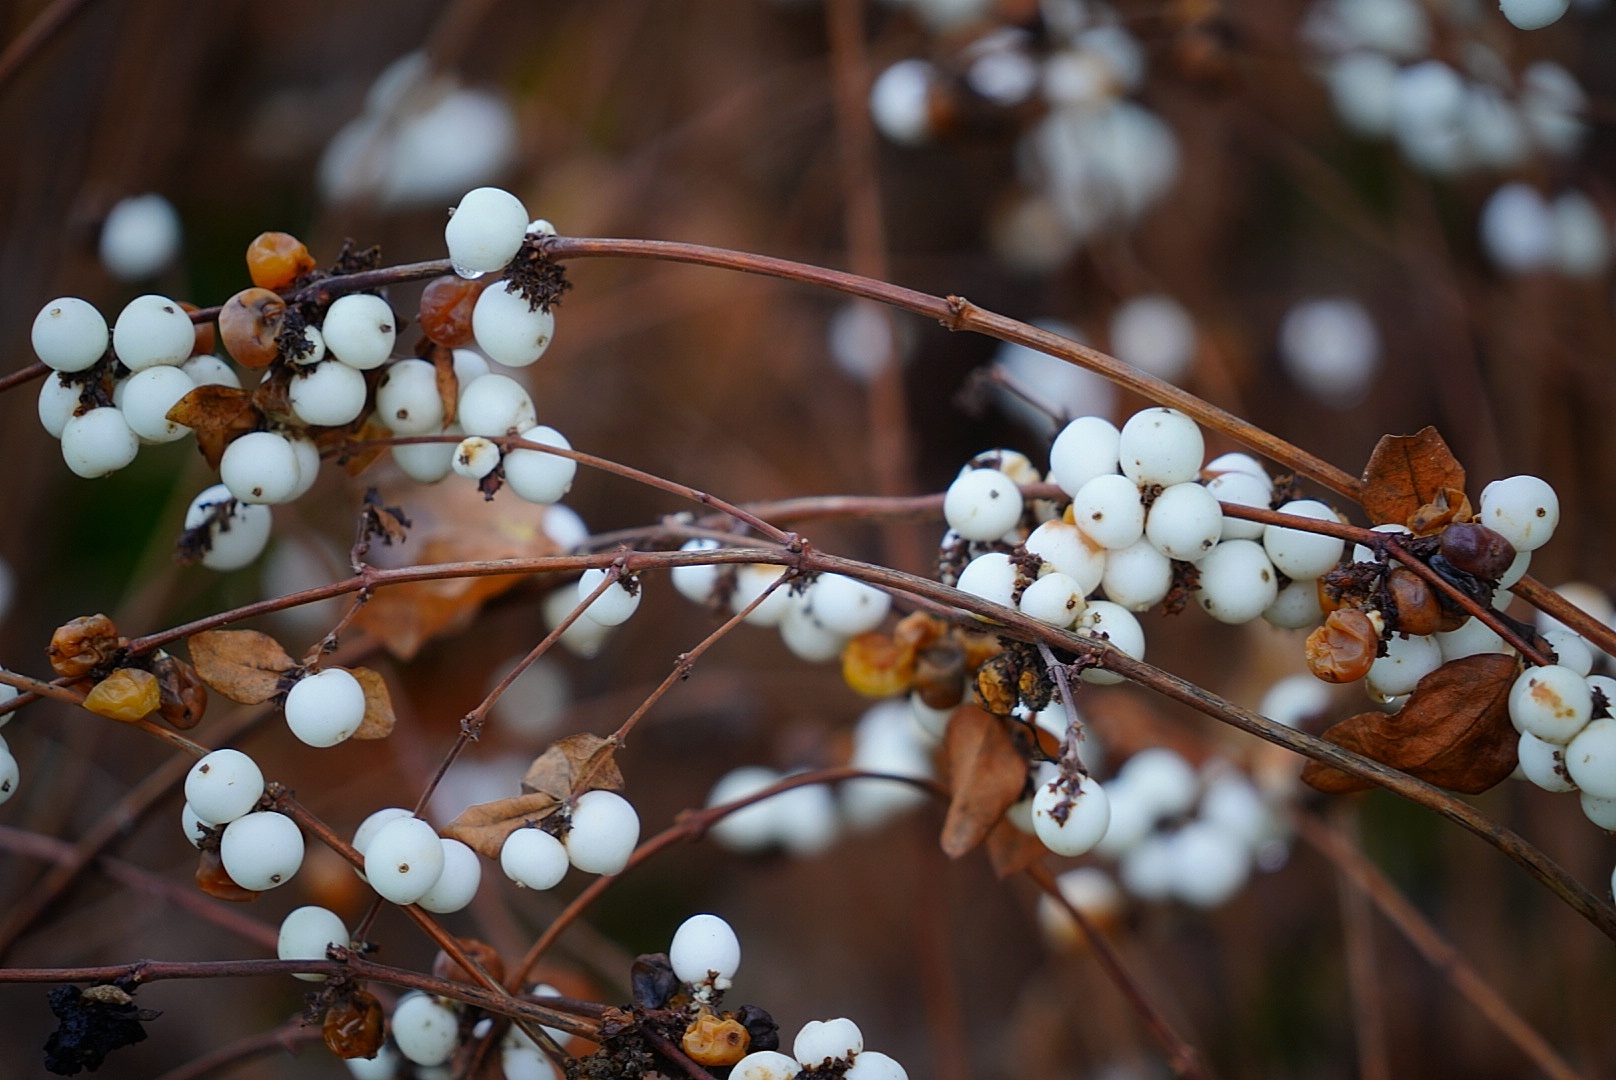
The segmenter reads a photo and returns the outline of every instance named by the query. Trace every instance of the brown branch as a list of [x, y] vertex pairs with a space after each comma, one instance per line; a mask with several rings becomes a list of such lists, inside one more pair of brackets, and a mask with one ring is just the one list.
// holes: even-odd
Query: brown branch
[[[17, 37], [12, 40], [0, 55], [0, 93], [36, 53], [76, 15], [86, 6], [88, 0], [52, 0]], [[10, 387], [0, 386], [0, 392]]]
[[[1336, 875], [1338, 898], [1341, 910], [1349, 994], [1352, 1002], [1354, 1035], [1358, 1052], [1360, 1080], [1390, 1080], [1392, 1073], [1388, 1059], [1384, 1001], [1380, 991], [1381, 981], [1369, 905], [1363, 893], [1338, 865]], [[1355, 804], [1339, 802], [1332, 807], [1335, 833], [1345, 842], [1349, 829], [1355, 825]]]

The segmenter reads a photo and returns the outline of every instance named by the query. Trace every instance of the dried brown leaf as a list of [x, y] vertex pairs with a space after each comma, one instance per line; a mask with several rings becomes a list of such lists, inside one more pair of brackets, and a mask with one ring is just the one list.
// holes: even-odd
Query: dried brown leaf
[[394, 729], [396, 719], [388, 688], [382, 676], [372, 669], [360, 667], [346, 669], [361, 685], [365, 698], [365, 712], [359, 728], [355, 731], [353, 738], [364, 740], [378, 740], [388, 737]]
[[1364, 487], [1362, 505], [1374, 524], [1392, 523], [1405, 524], [1425, 504], [1434, 502], [1448, 489], [1465, 489], [1465, 471], [1435, 428], [1428, 426], [1412, 436], [1383, 436], [1374, 449], [1362, 477]]
[[[1397, 714], [1369, 711], [1341, 721], [1324, 732], [1324, 739], [1446, 789], [1469, 795], [1486, 791], [1509, 776], [1517, 764], [1518, 736], [1508, 717], [1508, 696], [1519, 667], [1514, 657], [1486, 654], [1453, 660], [1421, 679], [1410, 699]], [[1301, 778], [1314, 788], [1331, 794], [1367, 790], [1375, 785], [1316, 761], [1309, 761]]]
[[239, 388], [215, 385], [203, 385], [192, 390], [168, 411], [166, 419], [190, 428], [195, 433], [198, 446], [209, 466], [217, 470], [225, 448], [238, 437], [255, 430], [260, 426], [263, 416], [253, 404], [251, 392]]
[[453, 350], [432, 342], [422, 355], [434, 365], [436, 386], [443, 409], [443, 424], [446, 429], [457, 417], [459, 390], [459, 381], [454, 368]]
[[1002, 880], [1019, 873], [1036, 864], [1047, 854], [1048, 850], [1036, 836], [1023, 832], [1005, 819], [1001, 819], [988, 834], [985, 847], [996, 878]]
[[266, 634], [252, 630], [219, 630], [201, 632], [189, 638], [187, 644], [198, 675], [207, 686], [236, 702], [244, 704], [258, 704], [273, 698], [278, 691], [281, 675], [298, 666], [276, 640]]
[[531, 793], [471, 806], [441, 831], [443, 836], [461, 841], [491, 860], [498, 860], [506, 839], [517, 829], [537, 824], [552, 813], [560, 803], [559, 799], [544, 793]]
[[522, 780], [522, 787], [525, 792], [546, 794], [557, 800], [565, 800], [592, 789], [622, 790], [624, 783], [615, 761], [616, 741], [586, 732], [564, 738], [553, 744], [533, 761]]
[[983, 842], [1010, 806], [1020, 797], [1025, 786], [1027, 761], [1017, 750], [1002, 722], [976, 706], [963, 706], [955, 710], [948, 723], [944, 746], [952, 797], [941, 833], [941, 849], [951, 858], [958, 859]]

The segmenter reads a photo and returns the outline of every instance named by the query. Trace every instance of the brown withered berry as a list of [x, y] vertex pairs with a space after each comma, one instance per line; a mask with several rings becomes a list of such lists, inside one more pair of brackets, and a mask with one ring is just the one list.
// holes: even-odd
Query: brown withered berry
[[913, 689], [928, 707], [934, 709], [951, 709], [963, 700], [965, 688], [965, 651], [958, 643], [946, 638], [922, 650], [917, 654], [914, 671]]
[[468, 280], [456, 275], [445, 275], [429, 282], [422, 293], [419, 314], [419, 326], [428, 339], [447, 348], [468, 347], [474, 343], [472, 320], [473, 311], [482, 292], [494, 278], [486, 276], [478, 280]]
[[159, 652], [149, 667], [158, 680], [161, 698], [159, 709], [160, 718], [177, 730], [189, 730], [198, 724], [205, 713], [208, 699], [207, 688], [192, 665], [165, 652]]
[[[194, 340], [192, 356], [212, 354], [216, 346], [216, 327], [212, 321], [194, 322]], [[180, 301], [181, 308], [190, 314], [194, 314], [201, 309], [196, 305], [185, 301]]]
[[261, 369], [272, 363], [280, 353], [277, 338], [284, 327], [286, 308], [284, 301], [272, 291], [262, 288], [250, 288], [237, 293], [222, 307], [218, 322], [219, 334], [228, 352], [239, 363], [249, 368]]
[[83, 704], [85, 709], [96, 714], [124, 722], [131, 722], [143, 719], [158, 710], [161, 702], [161, 689], [157, 677], [148, 671], [131, 668], [120, 668], [98, 682], [85, 697]]
[[333, 1000], [327, 1009], [322, 1026], [322, 1034], [327, 1047], [338, 1057], [348, 1059], [375, 1057], [382, 1044], [384, 1015], [380, 1003], [372, 994], [362, 989], [350, 989]]
[[249, 902], [257, 899], [259, 892], [245, 888], [234, 881], [223, 866], [219, 851], [215, 848], [204, 848], [200, 853], [195, 882], [201, 890], [218, 899], [234, 902]]
[[1415, 573], [1405, 567], [1399, 566], [1390, 570], [1385, 579], [1385, 594], [1389, 601], [1389, 608], [1385, 613], [1392, 628], [1401, 633], [1425, 636], [1437, 632], [1445, 621], [1443, 608], [1429, 584]]
[[288, 233], [271, 231], [262, 233], [251, 242], [246, 251], [246, 262], [251, 280], [259, 289], [282, 290], [292, 285], [298, 277], [315, 268], [316, 264], [303, 242]]
[[[458, 938], [457, 942], [470, 959], [477, 964], [496, 982], [504, 982], [505, 967], [503, 960], [493, 946], [476, 939]], [[472, 986], [482, 986], [481, 982], [455, 959], [441, 949], [434, 958], [433, 973], [435, 977]]]
[[876, 630], [853, 638], [843, 649], [841, 660], [844, 680], [848, 686], [863, 696], [874, 698], [884, 698], [907, 692], [913, 683], [916, 655], [913, 645], [897, 641]]
[[1483, 525], [1471, 522], [1451, 524], [1440, 534], [1439, 553], [1454, 567], [1484, 580], [1495, 581], [1502, 577], [1516, 557], [1516, 552], [1512, 544], [1498, 533]]
[[702, 1066], [717, 1067], [734, 1065], [747, 1054], [750, 1044], [750, 1032], [741, 1022], [731, 1017], [719, 1017], [709, 1013], [702, 1013], [688, 1026], [681, 1040], [682, 1049], [692, 1059]]
[[1305, 644], [1305, 658], [1310, 671], [1323, 681], [1335, 683], [1353, 682], [1365, 676], [1376, 657], [1379, 645], [1379, 634], [1374, 624], [1362, 610], [1344, 608], [1328, 614], [1325, 624], [1310, 632]]
[[78, 678], [88, 674], [97, 668], [110, 663], [119, 649], [124, 643], [111, 619], [102, 613], [74, 619], [56, 630], [46, 651], [52, 667], [58, 674], [68, 678]]

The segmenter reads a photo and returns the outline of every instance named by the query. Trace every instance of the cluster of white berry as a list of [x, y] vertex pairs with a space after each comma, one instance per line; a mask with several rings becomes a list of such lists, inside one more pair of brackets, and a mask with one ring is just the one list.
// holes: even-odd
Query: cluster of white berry
[[[1585, 137], [1587, 97], [1575, 78], [1561, 66], [1545, 59], [1531, 63], [1517, 75], [1487, 37], [1491, 30], [1453, 6], [1427, 6], [1412, 0], [1320, 0], [1309, 13], [1303, 36], [1324, 61], [1324, 75], [1337, 115], [1348, 129], [1366, 137], [1392, 139], [1409, 164], [1432, 175], [1447, 176], [1478, 170], [1499, 171], [1517, 168], [1539, 151], [1560, 159], [1574, 155]], [[1524, 26], [1526, 9], [1565, 11], [1566, 0], [1513, 0], [1503, 5], [1505, 14]], [[1447, 42], [1443, 55], [1463, 57], [1462, 72], [1432, 54], [1439, 37]]]
[[963, 45], [957, 32], [948, 41], [955, 54], [943, 62], [907, 58], [885, 69], [873, 83], [869, 103], [874, 124], [889, 140], [904, 146], [919, 146], [943, 135], [966, 106], [1026, 114], [1030, 102], [1043, 107], [1021, 133], [1016, 158], [1020, 191], [993, 229], [995, 245], [1008, 263], [1030, 269], [1051, 269], [1097, 233], [1129, 226], [1166, 195], [1179, 173], [1179, 146], [1173, 131], [1153, 110], [1131, 98], [1143, 87], [1147, 73], [1147, 52], [1114, 9], [1101, 3], [1043, 5], [1039, 36], [1013, 23], [998, 24], [971, 5], [914, 4], [933, 26], [972, 27]]
[[1597, 277], [1606, 271], [1611, 263], [1613, 245], [1610, 225], [1591, 198], [1581, 190], [1568, 188], [1550, 200], [1529, 184], [1517, 181], [1499, 186], [1483, 205], [1479, 223], [1480, 242], [1493, 265], [1510, 274], [1524, 274], [1548, 270], [1573, 278]]
[[507, 837], [499, 857], [504, 874], [520, 886], [540, 890], [552, 888], [563, 879], [570, 864], [587, 873], [610, 875], [623, 871], [638, 841], [640, 826], [638, 815], [627, 799], [609, 790], [591, 790], [580, 795], [556, 817], [560, 837], [538, 826], [518, 828]]
[[304, 841], [300, 829], [290, 817], [272, 810], [254, 811], [265, 790], [263, 774], [254, 760], [243, 752], [227, 748], [216, 750], [196, 761], [183, 784], [186, 800], [182, 815], [183, 831], [194, 846], [200, 847], [208, 830], [224, 827], [219, 840], [219, 857], [230, 879], [245, 890], [264, 891], [288, 883], [301, 867], [304, 855]]

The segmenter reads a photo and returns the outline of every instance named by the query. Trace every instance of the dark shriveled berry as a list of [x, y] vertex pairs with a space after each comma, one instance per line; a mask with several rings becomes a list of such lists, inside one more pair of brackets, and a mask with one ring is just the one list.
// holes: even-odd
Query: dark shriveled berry
[[1483, 579], [1495, 582], [1504, 575], [1517, 555], [1514, 547], [1504, 537], [1487, 527], [1476, 523], [1460, 523], [1449, 525], [1440, 535], [1439, 552], [1453, 567]]

